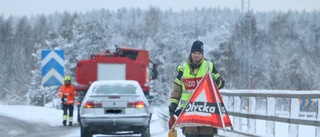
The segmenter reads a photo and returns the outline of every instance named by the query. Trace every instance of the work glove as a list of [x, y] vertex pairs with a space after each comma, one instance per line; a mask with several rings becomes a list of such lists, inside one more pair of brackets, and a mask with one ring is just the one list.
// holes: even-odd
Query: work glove
[[64, 102], [65, 95], [64, 94], [61, 98], [61, 102]]
[[63, 95], [62, 99], [61, 97], [61, 102], [63, 103], [68, 101], [66, 95]]
[[169, 115], [171, 116], [175, 113], [176, 107], [177, 109], [178, 104], [172, 102], [169, 107]]
[[171, 129], [176, 120], [176, 117], [175, 116], [171, 116], [168, 122], [169, 129]]
[[215, 81], [217, 86], [219, 90], [223, 88], [225, 84], [225, 82], [223, 78], [221, 77], [220, 77], [216, 80]]

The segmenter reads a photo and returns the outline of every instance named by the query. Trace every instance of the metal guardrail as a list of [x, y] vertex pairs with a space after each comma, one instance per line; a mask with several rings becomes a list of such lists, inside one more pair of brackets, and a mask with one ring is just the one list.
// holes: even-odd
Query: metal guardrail
[[[162, 123], [166, 130], [169, 130], [167, 124], [168, 126], [168, 122], [170, 118], [168, 114], [167, 114], [162, 111], [157, 111], [158, 116], [161, 120], [162, 118], [163, 123]], [[235, 136], [240, 135], [253, 137], [257, 137], [259, 136], [254, 136], [256, 135], [241, 132], [229, 129], [225, 129], [227, 132], [234, 133]], [[217, 136], [218, 137], [226, 137], [225, 135], [217, 134], [219, 135], [215, 135], [215, 137]], [[221, 130], [222, 132], [222, 129], [218, 129]]]
[[[222, 97], [232, 97], [234, 101], [233, 107], [234, 105], [233, 111], [228, 110], [228, 114], [235, 117], [251, 119], [256, 119], [269, 121], [276, 122], [280, 122], [289, 123], [289, 129], [292, 136], [297, 136], [298, 125], [305, 125], [312, 126], [316, 127], [316, 137], [320, 137], [320, 108], [318, 104], [317, 114], [318, 114], [316, 119], [305, 119], [299, 118], [299, 106], [300, 108], [299, 99], [302, 98], [307, 98], [318, 99], [319, 103], [320, 95], [320, 91], [301, 91], [279, 90], [278, 91], [272, 90], [221, 90], [220, 93]], [[290, 99], [290, 117], [285, 117], [275, 116], [274, 111], [276, 105], [275, 100], [277, 98], [286, 98]], [[266, 107], [266, 115], [256, 114], [255, 112], [257, 108], [256, 107], [255, 102], [257, 98], [266, 98], [267, 102]], [[248, 112], [244, 113], [240, 108], [240, 104], [243, 99], [249, 99], [249, 103], [251, 100], [251, 104], [247, 104]], [[273, 132], [273, 135], [275, 135], [274, 131], [270, 130], [274, 128], [274, 124], [269, 124], [269, 127], [267, 127], [268, 132]], [[224, 102], [226, 106], [227, 102]], [[250, 128], [248, 131], [252, 131]]]
[[228, 112], [228, 114], [233, 116], [245, 118], [259, 119], [262, 120], [271, 121], [282, 122], [286, 123], [302, 125], [315, 126], [320, 126], [320, 121], [318, 120], [301, 119], [293, 118], [288, 118], [275, 116], [271, 116], [255, 114], [250, 114], [234, 112]]
[[222, 90], [220, 91], [219, 91], [222, 96], [230, 96], [249, 97], [263, 97], [284, 98], [320, 98], [320, 91], [299, 91], [281, 90]]

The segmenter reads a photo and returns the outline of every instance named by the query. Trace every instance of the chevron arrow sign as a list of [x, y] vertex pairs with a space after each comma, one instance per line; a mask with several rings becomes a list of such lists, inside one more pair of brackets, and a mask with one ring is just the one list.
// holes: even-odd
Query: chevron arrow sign
[[63, 84], [64, 78], [64, 51], [62, 50], [42, 50], [42, 58], [41, 62], [42, 66], [42, 85], [45, 86], [52, 86], [56, 85], [59, 86]]

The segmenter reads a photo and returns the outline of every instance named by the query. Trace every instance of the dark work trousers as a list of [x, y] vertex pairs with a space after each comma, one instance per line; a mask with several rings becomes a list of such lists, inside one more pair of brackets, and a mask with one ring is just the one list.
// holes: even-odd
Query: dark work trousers
[[68, 104], [63, 104], [63, 117], [64, 115], [63, 120], [67, 120], [67, 115], [68, 115], [67, 111], [69, 110], [69, 122], [72, 122], [73, 114], [74, 107], [73, 104], [67, 105]]
[[[215, 135], [211, 134], [213, 135], [198, 134], [185, 134], [186, 137], [212, 137]], [[218, 129], [217, 128], [213, 128], [214, 132], [214, 134], [218, 134]], [[184, 133], [185, 128], [182, 128], [182, 132]]]

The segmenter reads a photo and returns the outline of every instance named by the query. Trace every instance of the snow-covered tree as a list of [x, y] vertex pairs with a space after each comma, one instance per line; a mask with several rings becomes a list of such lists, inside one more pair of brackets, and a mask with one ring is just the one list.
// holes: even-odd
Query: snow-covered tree
[[153, 6], [146, 10], [135, 8], [122, 8], [115, 11], [110, 11], [106, 9], [96, 10], [80, 14], [67, 12], [35, 16], [31, 18], [23, 17], [6, 17], [0, 16], [0, 54], [1, 58], [0, 77], [0, 101], [9, 104], [24, 104], [29, 97], [28, 103], [34, 105], [43, 105], [44, 101], [49, 101], [56, 97], [57, 86], [45, 87], [41, 86], [41, 50], [64, 50], [65, 58], [65, 75], [70, 75], [75, 84], [75, 67], [78, 60], [88, 59], [90, 54], [107, 50], [115, 50], [115, 46], [148, 49], [151, 60], [159, 65], [158, 70], [159, 74], [157, 80], [153, 81], [153, 91], [157, 98], [161, 98], [158, 103], [163, 104], [167, 102], [172, 90], [173, 81], [176, 76], [176, 67], [185, 61], [189, 54], [192, 42], [199, 39], [205, 43], [205, 55], [206, 59], [212, 60], [220, 73], [226, 81], [226, 88], [232, 89], [243, 88], [273, 89], [310, 90], [319, 89], [320, 74], [316, 71], [320, 66], [319, 60], [320, 54], [320, 38], [319, 11], [305, 12], [289, 11], [285, 13], [276, 11], [252, 13], [250, 18], [242, 19], [240, 10], [213, 8], [196, 8], [192, 10], [173, 11], [169, 10], [163, 11]]

